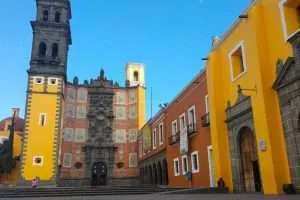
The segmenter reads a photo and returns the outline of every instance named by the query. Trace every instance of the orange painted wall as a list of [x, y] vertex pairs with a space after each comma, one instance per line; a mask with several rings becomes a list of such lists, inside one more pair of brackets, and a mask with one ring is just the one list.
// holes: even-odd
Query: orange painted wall
[[[189, 170], [191, 170], [191, 152], [198, 151], [200, 169], [199, 173], [193, 174], [192, 180], [192, 184], [190, 184], [182, 173], [182, 165], [179, 142], [173, 145], [168, 144], [167, 147], [168, 174], [169, 178], [169, 185], [179, 187], [191, 187], [197, 188], [210, 186], [209, 171], [208, 156], [207, 147], [210, 146], [210, 135], [209, 128], [202, 127], [201, 121], [201, 117], [205, 115], [205, 97], [207, 93], [206, 76], [206, 72], [201, 73], [203, 74], [198, 75], [196, 79], [191, 82], [188, 86], [175, 100], [167, 109], [165, 113], [165, 132], [169, 138], [172, 134], [172, 123], [176, 118], [178, 121], [178, 127], [179, 125], [179, 117], [182, 113], [186, 112], [186, 122], [188, 119], [188, 109], [195, 104], [196, 110], [197, 133], [189, 138], [189, 152], [188, 154]], [[179, 158], [180, 176], [174, 176], [174, 168], [173, 159]]]

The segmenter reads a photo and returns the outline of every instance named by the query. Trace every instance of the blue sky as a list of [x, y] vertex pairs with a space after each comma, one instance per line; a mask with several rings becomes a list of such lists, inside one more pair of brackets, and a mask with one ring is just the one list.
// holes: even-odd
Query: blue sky
[[[171, 101], [180, 91], [199, 71], [203, 66], [201, 59], [207, 55], [211, 47], [211, 38], [216, 35], [221, 36], [231, 25], [249, 4], [252, 0], [128, 0], [72, 0], [72, 27], [73, 44], [70, 49], [69, 55], [68, 76], [70, 81], [77, 74], [81, 81], [92, 78], [97, 76], [102, 66], [104, 67], [107, 77], [123, 84], [125, 77], [124, 71], [126, 62], [140, 62], [146, 64], [146, 83], [148, 88], [153, 87], [153, 112], [157, 112], [159, 104]], [[32, 39], [32, 32], [29, 22], [35, 18], [35, 0], [10, 0], [1, 2], [0, 13], [0, 22], [1, 26], [0, 37], [0, 66], [1, 72], [0, 87], [0, 119], [9, 115], [11, 107], [20, 107], [24, 116], [27, 75], [26, 71], [29, 67]], [[147, 98], [147, 110], [150, 114], [150, 94]]]

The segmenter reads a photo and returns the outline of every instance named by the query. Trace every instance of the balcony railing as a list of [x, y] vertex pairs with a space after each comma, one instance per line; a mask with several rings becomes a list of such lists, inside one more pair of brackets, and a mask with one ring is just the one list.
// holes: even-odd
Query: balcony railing
[[188, 136], [195, 135], [193, 134], [197, 133], [197, 128], [196, 123], [191, 123], [193, 124], [190, 124], [187, 126]]
[[180, 134], [178, 131], [176, 134], [169, 137], [169, 145], [172, 145], [178, 143], [180, 140]]
[[210, 124], [210, 122], [209, 113], [207, 113], [201, 118], [202, 122], [202, 126], [204, 127], [208, 127]]

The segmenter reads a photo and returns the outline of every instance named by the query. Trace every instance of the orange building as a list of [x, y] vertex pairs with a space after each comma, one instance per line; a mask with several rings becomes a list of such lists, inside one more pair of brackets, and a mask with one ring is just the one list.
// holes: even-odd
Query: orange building
[[168, 106], [165, 112], [165, 131], [168, 136], [167, 154], [169, 186], [201, 188], [208, 188], [214, 186], [213, 168], [210, 164], [212, 160], [212, 156], [210, 152], [210, 132], [208, 127], [209, 123], [208, 117], [206, 72], [205, 70], [198, 74]]

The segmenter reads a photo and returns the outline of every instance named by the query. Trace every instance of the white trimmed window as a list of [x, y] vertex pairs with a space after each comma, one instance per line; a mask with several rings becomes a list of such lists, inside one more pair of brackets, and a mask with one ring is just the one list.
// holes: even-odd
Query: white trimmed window
[[208, 95], [206, 95], [205, 98], [205, 110], [206, 114], [209, 113], [209, 108]]
[[179, 118], [179, 122], [180, 130], [182, 130], [186, 127], [186, 123], [185, 114], [184, 112], [183, 114], [181, 114]]
[[71, 168], [72, 166], [72, 154], [70, 153], [64, 153], [63, 162], [63, 167], [66, 168]]
[[196, 128], [196, 112], [195, 105], [194, 105], [188, 109], [188, 119], [189, 127], [192, 127], [194, 131]]
[[48, 80], [48, 85], [57, 85], [58, 83], [58, 78], [49, 77]]
[[157, 145], [157, 134], [156, 127], [153, 131], [152, 139], [153, 141], [152, 140], [153, 145], [153, 149], [156, 149]]
[[164, 133], [163, 130], [164, 132], [163, 128], [163, 124], [162, 122], [159, 126], [159, 145], [163, 145], [164, 141]]
[[189, 170], [188, 163], [188, 159], [187, 155], [183, 155], [182, 158], [182, 172], [184, 176]]
[[34, 77], [33, 79], [35, 84], [44, 84], [44, 77], [42, 77], [38, 76], [40, 77]]
[[36, 166], [42, 166], [44, 161], [44, 157], [42, 156], [34, 156], [33, 159], [33, 165]]
[[173, 165], [174, 169], [174, 176], [179, 176], [180, 174], [180, 172], [179, 159], [177, 158], [173, 160], [174, 166]]
[[232, 81], [236, 80], [237, 79], [247, 72], [246, 56], [245, 54], [244, 41], [242, 41], [234, 47], [229, 54], [229, 58], [231, 73], [231, 77]]
[[174, 120], [172, 123], [172, 130], [171, 128], [172, 132], [172, 135], [176, 135], [176, 134], [178, 131], [177, 120]]
[[47, 117], [46, 113], [40, 113], [39, 121], [39, 125], [43, 127], [45, 127], [46, 123]]
[[198, 151], [196, 151], [192, 153], [191, 156], [192, 172], [193, 173], [198, 173], [200, 170], [199, 164]]

